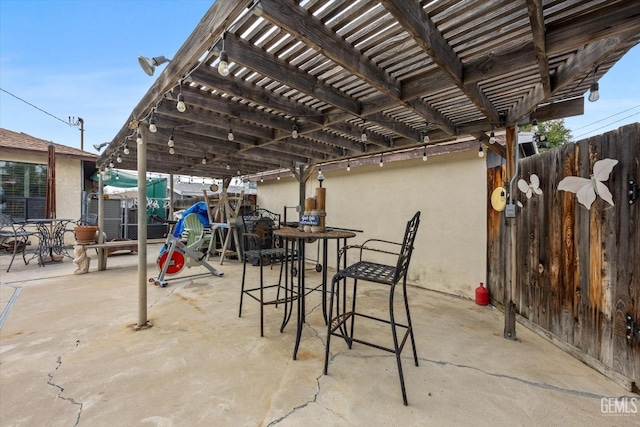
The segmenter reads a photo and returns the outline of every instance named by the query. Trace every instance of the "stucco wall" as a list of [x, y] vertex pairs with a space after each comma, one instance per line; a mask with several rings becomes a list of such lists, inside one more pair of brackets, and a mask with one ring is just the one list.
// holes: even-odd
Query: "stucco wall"
[[[381, 168], [375, 165], [336, 171], [322, 171], [325, 176], [327, 225], [364, 230], [349, 242], [358, 243], [372, 237], [396, 241], [402, 239], [406, 223], [417, 210], [421, 210], [421, 223], [407, 280], [413, 285], [474, 299], [474, 291], [480, 282], [485, 282], [486, 261], [486, 167], [484, 159], [477, 158], [477, 151], [473, 151], [429, 157], [428, 163], [419, 159], [387, 163]], [[299, 184], [292, 177], [258, 183], [258, 206], [283, 214], [283, 206], [298, 205]], [[306, 186], [306, 197], [314, 196], [318, 181], [315, 173]], [[307, 246], [307, 257], [314, 260], [317, 245], [313, 244]], [[295, 210], [288, 210], [288, 220], [297, 218]], [[329, 246], [331, 260], [335, 259], [335, 249], [333, 244]]]

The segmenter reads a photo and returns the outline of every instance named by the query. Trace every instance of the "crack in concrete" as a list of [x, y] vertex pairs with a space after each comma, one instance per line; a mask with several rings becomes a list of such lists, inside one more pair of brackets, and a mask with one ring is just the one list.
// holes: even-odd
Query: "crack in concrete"
[[[55, 369], [51, 372], [47, 374], [48, 378], [47, 384], [57, 389], [57, 397], [63, 400], [66, 400], [74, 405], [78, 405], [79, 409], [78, 413], [74, 427], [79, 424], [83, 409], [83, 403], [78, 402], [74, 399], [70, 397], [63, 397], [62, 395], [64, 388], [53, 381], [54, 374], [59, 368], [62, 364], [62, 355], [57, 357]], [[75, 344], [76, 349], [79, 345], [80, 341], [78, 339]]]
[[[532, 381], [522, 378], [510, 375], [491, 372], [475, 366], [461, 364], [440, 360], [436, 360], [418, 357], [418, 361], [444, 366], [450, 366], [463, 369], [473, 370], [484, 374], [491, 377], [505, 379], [515, 381], [533, 387], [541, 389], [550, 390], [565, 394], [593, 399], [599, 399], [611, 397], [593, 393], [573, 389], [569, 389], [546, 383]], [[395, 361], [395, 355], [392, 354], [388, 355], [384, 354], [378, 355], [366, 355], [350, 354], [343, 352], [339, 352], [330, 356], [329, 361], [330, 366], [338, 356], [361, 359], [372, 358], [393, 358]], [[413, 361], [413, 357], [404, 357], [402, 360]], [[627, 397], [635, 397], [630, 395]]]
[[266, 427], [270, 427], [275, 425], [286, 419], [293, 414], [300, 410], [305, 408], [310, 405], [316, 403], [318, 396], [320, 392], [320, 378], [322, 377], [322, 373], [320, 376], [316, 377], [316, 389], [313, 398], [307, 401], [300, 405], [295, 407], [281, 417], [270, 422]]

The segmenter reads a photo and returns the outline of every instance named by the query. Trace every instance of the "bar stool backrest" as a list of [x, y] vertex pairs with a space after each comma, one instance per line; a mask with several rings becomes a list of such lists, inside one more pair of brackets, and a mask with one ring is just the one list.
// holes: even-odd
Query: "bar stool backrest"
[[393, 283], [396, 283], [405, 276], [408, 270], [412, 254], [414, 247], [414, 243], [420, 221], [420, 212], [419, 210], [407, 224], [403, 241], [397, 263]]

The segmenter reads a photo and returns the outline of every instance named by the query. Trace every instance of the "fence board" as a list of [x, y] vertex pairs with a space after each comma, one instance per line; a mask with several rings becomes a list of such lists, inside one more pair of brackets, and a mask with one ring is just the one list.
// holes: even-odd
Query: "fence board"
[[[516, 237], [517, 279], [514, 299], [518, 314], [563, 342], [635, 383], [640, 383], [640, 333], [627, 340], [627, 314], [631, 315], [635, 322], [640, 322], [640, 200], [632, 204], [628, 203], [628, 180], [632, 177], [640, 183], [640, 124], [636, 123], [611, 132], [520, 160], [518, 177], [530, 182], [530, 175], [535, 172], [540, 178], [543, 194], [527, 200], [519, 190], [517, 196], [524, 206], [518, 209]], [[615, 207], [597, 197], [589, 210], [580, 205], [573, 193], [557, 190], [558, 183], [566, 176], [590, 177], [594, 163], [605, 157], [619, 160], [605, 184], [612, 191]], [[504, 306], [505, 261], [508, 255], [503, 252], [509, 235], [503, 215], [494, 211], [488, 205], [488, 284], [494, 303]], [[494, 168], [488, 172], [489, 191], [498, 186], [501, 168]]]

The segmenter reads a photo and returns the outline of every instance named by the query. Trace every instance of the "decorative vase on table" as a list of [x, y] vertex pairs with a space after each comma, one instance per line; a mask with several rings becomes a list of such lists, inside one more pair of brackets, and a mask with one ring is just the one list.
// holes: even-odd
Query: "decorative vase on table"
[[76, 238], [76, 242], [80, 244], [90, 244], [96, 242], [96, 234], [98, 230], [97, 226], [88, 225], [90, 226], [78, 226], [74, 227], [74, 231]]

